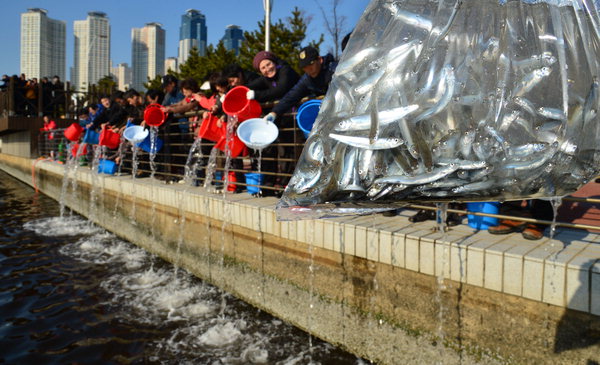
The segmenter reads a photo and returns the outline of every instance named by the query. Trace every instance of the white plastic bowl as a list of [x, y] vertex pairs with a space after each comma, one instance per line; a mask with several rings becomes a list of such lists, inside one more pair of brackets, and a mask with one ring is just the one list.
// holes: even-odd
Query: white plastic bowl
[[149, 134], [148, 130], [141, 126], [130, 126], [125, 129], [123, 133], [124, 138], [128, 140], [130, 142], [135, 144], [136, 143], [142, 142], [148, 135]]
[[245, 121], [240, 124], [237, 129], [237, 134], [241, 141], [248, 147], [253, 149], [260, 150], [266, 147], [272, 143], [277, 139], [279, 132], [277, 126], [272, 122], [268, 122], [261, 118], [253, 118]]

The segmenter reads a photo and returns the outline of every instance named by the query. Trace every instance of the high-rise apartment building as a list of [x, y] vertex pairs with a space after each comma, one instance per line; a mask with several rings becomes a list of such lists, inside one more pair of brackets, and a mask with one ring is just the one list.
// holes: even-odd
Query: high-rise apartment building
[[66, 39], [66, 22], [52, 19], [47, 16], [47, 10], [38, 8], [30, 8], [27, 12], [21, 14], [20, 68], [21, 73], [23, 73], [29, 78], [35, 78], [59, 76], [63, 80], [65, 79], [66, 59], [66, 53], [65, 49]]
[[203, 56], [206, 54], [207, 40], [206, 16], [197, 10], [190, 9], [182, 16], [181, 20], [178, 57], [179, 65], [183, 64], [187, 60], [190, 51], [193, 47], [197, 48], [200, 55]]
[[74, 62], [72, 80], [72, 84], [79, 90], [86, 91], [90, 85], [95, 84], [102, 78], [110, 75], [111, 68], [110, 55], [110, 27], [109, 20], [106, 14], [102, 12], [89, 12], [86, 20], [74, 21]]
[[111, 68], [111, 75], [113, 79], [117, 84], [117, 88], [122, 91], [124, 91], [132, 87], [132, 71], [130, 67], [129, 67], [127, 63], [121, 63], [116, 66]]
[[178, 70], [178, 61], [176, 57], [169, 57], [165, 59], [165, 70], [164, 68], [165, 74], [170, 70], [177, 72]]
[[139, 91], [144, 89], [143, 84], [148, 81], [148, 78], [153, 79], [158, 75], [164, 75], [165, 55], [165, 31], [162, 27], [161, 23], [148, 23], [142, 28], [132, 28], [132, 58], [133, 88]]
[[234, 50], [236, 55], [239, 55], [239, 51], [243, 41], [244, 41], [243, 31], [239, 26], [235, 25], [228, 25], [226, 28], [225, 33], [222, 39], [225, 49], [230, 50]]

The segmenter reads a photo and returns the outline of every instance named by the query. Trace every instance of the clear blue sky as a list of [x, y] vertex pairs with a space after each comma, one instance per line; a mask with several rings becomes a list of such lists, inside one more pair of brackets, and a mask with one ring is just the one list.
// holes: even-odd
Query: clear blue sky
[[[257, 30], [257, 23], [264, 18], [263, 0], [186, 1], [152, 0], [139, 1], [131, 0], [36, 0], [0, 0], [0, 12], [2, 16], [2, 30], [0, 34], [0, 48], [2, 52], [0, 59], [0, 74], [17, 74], [20, 70], [20, 14], [26, 12], [28, 8], [36, 7], [46, 9], [50, 18], [66, 21], [67, 31], [67, 67], [66, 74], [69, 75], [69, 68], [73, 62], [73, 21], [86, 19], [88, 11], [101, 11], [106, 13], [110, 20], [111, 28], [111, 57], [114, 64], [125, 62], [131, 65], [131, 29], [140, 27], [149, 22], [160, 22], [166, 31], [166, 57], [176, 57], [181, 16], [188, 9], [197, 9], [207, 17], [208, 39], [209, 44], [216, 44], [222, 38], [226, 26], [230, 24], [238, 25], [245, 31]], [[330, 14], [332, 0], [272, 0], [272, 22], [289, 17], [293, 8], [297, 6], [307, 16], [312, 19], [308, 27], [307, 40], [317, 39], [322, 32], [326, 39], [322, 52], [332, 48], [332, 43], [325, 29], [323, 17], [316, 1]], [[338, 10], [346, 19], [346, 31], [351, 30], [357, 22], [370, 0], [342, 0]]]

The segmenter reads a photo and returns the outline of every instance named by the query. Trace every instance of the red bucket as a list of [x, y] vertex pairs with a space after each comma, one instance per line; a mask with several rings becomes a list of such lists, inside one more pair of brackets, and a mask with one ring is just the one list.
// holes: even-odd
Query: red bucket
[[210, 113], [209, 112], [207, 118], [203, 119], [198, 132], [198, 137], [215, 142], [220, 141], [224, 134], [226, 123], [223, 123], [223, 126], [221, 128], [217, 127], [217, 123], [219, 118]]
[[[232, 157], [238, 157], [241, 153], [241, 155], [246, 156], [248, 152], [246, 145], [241, 141], [237, 135], [233, 135], [230, 139], [229, 144], [229, 149]], [[222, 151], [226, 153], [226, 147], [227, 145], [225, 136], [223, 136], [219, 142], [215, 146]]]
[[158, 127], [165, 121], [166, 117], [164, 113], [160, 104], [151, 104], [146, 107], [144, 114], [144, 119], [147, 125]]
[[244, 86], [236, 86], [226, 94], [222, 104], [223, 111], [230, 116], [236, 115], [239, 123], [247, 119], [260, 117], [262, 109], [259, 103], [255, 100], [248, 100], [247, 97], [248, 88]]
[[72, 152], [72, 156], [76, 157], [83, 156], [87, 155], [87, 145], [84, 144], [82, 150], [78, 156], [77, 154], [79, 150], [80, 146], [79, 144], [74, 144], [72, 147], [71, 154]]
[[99, 139], [99, 143], [100, 145], [108, 147], [110, 149], [117, 149], [120, 143], [120, 136], [119, 134], [114, 132], [110, 129], [109, 128], [105, 128], [101, 133]]
[[[237, 181], [236, 175], [235, 172], [231, 171], [228, 174], [228, 181], [229, 183], [227, 187], [227, 190], [231, 192], [235, 192], [237, 189], [237, 185], [235, 184]], [[222, 180], [224, 180], [225, 176], [223, 174]]]
[[66, 138], [71, 141], [74, 142], [78, 141], [82, 134], [84, 130], [82, 126], [77, 123], [72, 123], [70, 126], [65, 129], [64, 134], [65, 138]]

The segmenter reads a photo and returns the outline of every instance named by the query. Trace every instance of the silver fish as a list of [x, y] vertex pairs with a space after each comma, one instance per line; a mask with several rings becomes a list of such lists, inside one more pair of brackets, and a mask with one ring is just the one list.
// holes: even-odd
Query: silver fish
[[466, 160], [456, 159], [440, 158], [436, 163], [436, 165], [441, 166], [450, 165], [448, 164], [453, 164], [457, 165], [459, 170], [472, 170], [484, 168], [488, 165], [486, 161], [478, 161]]
[[432, 24], [431, 20], [427, 19], [422, 16], [418, 14], [402, 10], [399, 4], [395, 3], [388, 3], [384, 4], [384, 7], [391, 11], [392, 16], [398, 20], [404, 23], [424, 30], [428, 32], [432, 30]]
[[535, 117], [537, 113], [534, 106], [532, 102], [525, 98], [521, 97], [516, 97], [512, 100], [525, 111], [529, 114]]
[[385, 149], [389, 149], [397, 147], [403, 144], [405, 142], [399, 138], [380, 138], [375, 141], [371, 143], [368, 137], [363, 137], [343, 135], [331, 133], [330, 132], [329, 137], [347, 145], [359, 148], [366, 149], [378, 150]]
[[509, 169], [514, 169], [518, 171], [521, 170], [532, 170], [545, 164], [554, 154], [555, 150], [553, 149], [546, 152], [537, 155], [530, 158], [531, 159], [510, 160], [505, 163], [504, 168]]
[[462, 194], [476, 192], [480, 191], [484, 191], [490, 188], [494, 185], [494, 180], [489, 180], [481, 181], [467, 184], [453, 188], [452, 189], [452, 193], [457, 194]]
[[401, 176], [395, 175], [389, 176], [376, 179], [375, 182], [380, 184], [385, 183], [408, 185], [420, 185], [430, 183], [440, 179], [456, 171], [458, 167], [456, 165], [450, 164], [451, 165], [444, 166], [425, 173], [413, 176], [399, 175]]
[[296, 192], [299, 194], [305, 193], [317, 185], [317, 183], [321, 180], [322, 170], [320, 169], [316, 169], [301, 175], [294, 174], [300, 176], [297, 181], [296, 179], [294, 182], [290, 181], [291, 186], [293, 182], [293, 186]]
[[354, 88], [354, 93], [361, 95], [366, 93], [372, 90], [376, 84], [381, 78], [385, 73], [385, 68], [380, 68], [372, 73], [372, 74], [363, 80], [359, 85]]
[[539, 115], [544, 117], [544, 118], [562, 121], [566, 121], [567, 119], [565, 114], [564, 111], [556, 108], [543, 107], [539, 107], [537, 111]]
[[[377, 114], [380, 126], [382, 127], [399, 120], [404, 117], [415, 111], [420, 107], [416, 104], [405, 106], [381, 111]], [[356, 116], [340, 121], [334, 128], [335, 131], [357, 131], [370, 129], [371, 125], [371, 114], [361, 114], [363, 115]]]
[[420, 115], [416, 117], [415, 121], [418, 122], [418, 121], [425, 120], [438, 113], [442, 111], [449, 103], [452, 99], [455, 89], [455, 77], [454, 72], [451, 66], [448, 65], [444, 67], [442, 74], [444, 82], [443, 92], [440, 98], [437, 103]]
[[358, 64], [368, 62], [371, 60], [373, 55], [377, 53], [378, 49], [377, 47], [370, 47], [362, 50], [347, 59], [343, 59], [336, 67], [335, 74], [339, 76], [353, 70]]
[[512, 97], [518, 97], [522, 96], [530, 91], [552, 72], [552, 69], [549, 67], [543, 67], [533, 71], [525, 76], [517, 85], [512, 92]]
[[539, 153], [545, 150], [550, 145], [547, 143], [529, 143], [523, 145], [511, 147], [508, 151], [508, 156], [516, 159], [525, 158], [533, 154]]
[[464, 132], [459, 141], [460, 151], [463, 158], [467, 159], [471, 155], [472, 147], [473, 143], [475, 139], [475, 131], [473, 130], [469, 130], [465, 132]]
[[556, 63], [557, 59], [549, 52], [545, 52], [540, 55], [534, 55], [526, 59], [513, 61], [512, 64], [515, 68], [520, 69], [527, 69], [538, 68], [546, 66], [550, 66]]

